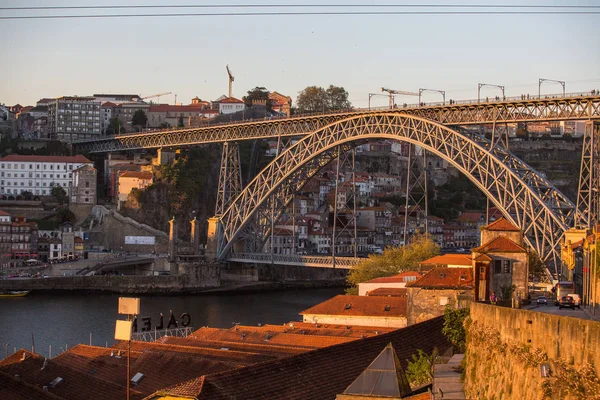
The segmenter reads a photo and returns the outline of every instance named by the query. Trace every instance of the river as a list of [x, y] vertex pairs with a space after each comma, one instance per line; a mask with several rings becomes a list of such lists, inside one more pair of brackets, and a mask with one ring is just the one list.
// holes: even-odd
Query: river
[[[31, 293], [23, 298], [0, 298], [0, 359], [20, 348], [32, 349], [32, 333], [36, 352], [47, 357], [51, 346], [53, 356], [79, 343], [89, 344], [91, 339], [93, 345], [104, 346], [112, 344], [116, 319], [125, 319], [125, 316], [118, 315], [117, 308], [119, 295], [79, 294], [41, 294]], [[221, 328], [230, 328], [234, 322], [245, 325], [270, 324], [281, 324], [302, 319], [297, 313], [343, 292], [343, 288], [329, 288], [327, 289], [293, 290], [274, 292], [263, 292], [247, 294], [208, 294], [170, 297], [164, 296], [141, 296], [141, 317], [148, 316], [152, 318], [152, 326], [158, 324], [160, 312], [165, 315], [165, 326], [171, 309], [178, 320], [180, 315], [186, 311], [191, 317], [191, 326], [195, 328], [206, 326]]]

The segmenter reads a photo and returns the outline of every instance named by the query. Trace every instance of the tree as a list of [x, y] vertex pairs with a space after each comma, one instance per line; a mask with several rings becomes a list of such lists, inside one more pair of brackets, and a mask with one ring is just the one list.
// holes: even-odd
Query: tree
[[60, 207], [57, 211], [56, 216], [55, 214], [56, 219], [60, 225], [61, 224], [67, 222], [74, 223], [76, 219], [76, 217], [74, 213], [67, 208], [65, 207]]
[[545, 277], [545, 273], [544, 269], [545, 265], [538, 255], [538, 253], [530, 249], [528, 249], [529, 273], [534, 276], [541, 278]]
[[466, 335], [464, 325], [465, 319], [470, 316], [470, 311], [468, 308], [464, 308], [455, 310], [448, 306], [446, 306], [444, 313], [444, 322], [442, 332], [453, 345], [456, 350], [460, 353], [464, 353], [466, 350]]
[[24, 200], [32, 200], [33, 198], [33, 193], [30, 191], [23, 191], [22, 193], [21, 191], [21, 196], [22, 196]]
[[184, 127], [183, 115], [181, 115], [178, 120], [178, 125], [176, 126], [180, 127]]
[[371, 255], [349, 272], [347, 282], [350, 287], [347, 291], [348, 294], [357, 293], [357, 284], [379, 277], [391, 276], [404, 271], [418, 270], [418, 263], [439, 254], [441, 249], [430, 239], [425, 236], [415, 236], [413, 242], [404, 247], [389, 247], [384, 250], [383, 254], [379, 255]]
[[248, 91], [246, 97], [245, 95], [242, 99], [249, 108], [252, 104], [255, 100], [264, 101], [266, 106], [267, 110], [272, 110], [272, 101], [269, 97], [270, 92], [264, 87], [256, 87]]
[[422, 350], [418, 348], [417, 354], [412, 355], [412, 360], [407, 360], [408, 362], [406, 372], [406, 376], [412, 388], [415, 388], [431, 382], [433, 376], [432, 372], [435, 361], [437, 357], [437, 352], [434, 348], [432, 355], [428, 355]]
[[147, 123], [147, 117], [144, 111], [140, 109], [135, 111], [132, 118], [132, 125], [141, 128], [145, 127]]
[[116, 117], [114, 117], [110, 119], [109, 124], [106, 130], [106, 135], [113, 135], [118, 134], [125, 131], [124, 126], [122, 126], [121, 121]]
[[338, 87], [331, 85], [326, 89], [321, 88], [323, 87], [310, 86], [299, 92], [297, 99], [297, 108], [300, 113], [324, 112], [350, 108], [351, 104], [348, 99], [348, 92], [342, 87]]
[[64, 204], [65, 201], [67, 197], [66, 191], [59, 185], [57, 184], [53, 184], [50, 192], [51, 196], [53, 196], [59, 204]]

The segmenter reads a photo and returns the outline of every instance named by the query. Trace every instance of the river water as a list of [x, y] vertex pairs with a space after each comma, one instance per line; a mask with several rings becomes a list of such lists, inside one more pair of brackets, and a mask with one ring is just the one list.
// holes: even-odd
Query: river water
[[[114, 341], [115, 319], [126, 319], [117, 313], [117, 308], [119, 295], [77, 294], [37, 294], [35, 292], [21, 298], [0, 298], [0, 359], [20, 348], [32, 349], [32, 333], [36, 353], [48, 356], [51, 345], [53, 356], [79, 343], [90, 344], [90, 335], [92, 344], [98, 346], [111, 345]], [[148, 316], [152, 318], [152, 326], [158, 325], [160, 312], [164, 314], [166, 326], [171, 309], [178, 320], [183, 312], [189, 313], [191, 317], [191, 326], [195, 328], [206, 326], [221, 328], [230, 328], [234, 322], [245, 325], [270, 324], [281, 324], [291, 321], [300, 321], [302, 317], [298, 313], [323, 301], [343, 292], [342, 288], [294, 290], [245, 294], [209, 294], [170, 297], [162, 296], [141, 296], [141, 317]], [[141, 320], [138, 325], [141, 329]]]

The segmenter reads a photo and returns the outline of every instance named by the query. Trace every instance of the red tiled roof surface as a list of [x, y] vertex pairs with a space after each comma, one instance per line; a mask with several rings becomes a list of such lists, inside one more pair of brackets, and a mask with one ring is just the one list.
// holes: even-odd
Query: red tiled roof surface
[[407, 303], [406, 298], [396, 297], [379, 297], [361, 296], [339, 295], [301, 312], [300, 315], [328, 315], [351, 316], [367, 316], [390, 317], [406, 316]]
[[383, 277], [375, 278], [363, 283], [398, 283], [405, 282], [405, 277], [413, 277], [420, 278], [423, 274], [417, 271], [405, 271], [399, 274], [387, 277]]
[[442, 266], [453, 265], [457, 265], [472, 266], [472, 258], [471, 254], [445, 254], [430, 258], [419, 263], [421, 265], [430, 265], [432, 264]]
[[29, 155], [16, 155], [11, 154], [4, 157], [0, 158], [0, 162], [41, 162], [64, 163], [90, 163], [92, 162], [83, 155], [69, 156], [51, 156]]
[[407, 295], [407, 289], [405, 288], [377, 288], [366, 293], [367, 296], [374, 296], [395, 297], [406, 297]]
[[520, 231], [520, 229], [510, 222], [504, 218], [502, 217], [486, 226], [483, 228], [489, 231]]
[[[245, 354], [250, 354], [264, 356], [270, 359], [283, 357], [294, 354], [298, 354], [311, 349], [306, 347], [273, 344], [268, 341], [262, 340], [262, 343], [245, 342], [241, 340], [241, 333], [240, 336], [234, 340], [210, 340], [199, 338], [189, 338], [168, 337], [162, 339], [164, 343], [171, 344], [194, 347], [195, 346], [227, 353], [233, 351]], [[261, 338], [266, 339], [266, 334]], [[249, 363], [243, 363], [246, 365]]]
[[112, 108], [117, 107], [117, 104], [110, 102], [106, 101], [108, 102], [103, 103], [101, 106], [101, 108]]
[[3, 400], [65, 400], [64, 398], [44, 390], [20, 379], [12, 375], [0, 371], [0, 395]]
[[416, 281], [407, 284], [407, 287], [427, 288], [438, 289], [468, 289], [473, 287], [473, 283], [472, 268], [454, 268], [436, 267], [427, 272], [423, 277]]
[[467, 222], [479, 222], [483, 216], [484, 215], [482, 212], [474, 211], [465, 211], [467, 212], [463, 212], [460, 216], [455, 219], [456, 221]]
[[11, 215], [6, 212], [2, 210], [0, 210], [0, 216], [9, 216]]
[[227, 97], [229, 98], [224, 99], [218, 102], [221, 103], [244, 103], [244, 102], [236, 98], [232, 97]]
[[517, 244], [511, 240], [503, 236], [500, 236], [484, 244], [479, 247], [473, 249], [474, 252], [484, 253], [505, 252], [525, 252], [525, 249]]
[[[18, 374], [20, 378], [32, 385], [40, 387], [46, 386], [59, 376], [64, 381], [53, 388], [49, 387], [49, 392], [70, 400], [104, 399], [109, 400], [123, 397], [126, 387], [96, 377], [90, 373], [83, 373], [74, 369], [60, 365], [52, 360], [47, 359], [22, 349], [0, 363], [0, 371], [13, 375]], [[141, 393], [132, 389], [132, 399], [141, 398]]]
[[480, 262], [481, 262], [488, 261], [486, 262], [492, 261], [492, 258], [488, 256], [485, 254], [481, 254], [475, 258], [475, 261]]
[[407, 361], [416, 350], [420, 349], [429, 355], [435, 346], [441, 353], [450, 346], [441, 331], [443, 323], [442, 316], [427, 321], [388, 333], [320, 349], [293, 356], [238, 369], [200, 377], [177, 386], [161, 390], [156, 394], [186, 396], [203, 400], [244, 399], [328, 400], [333, 399], [347, 388], [389, 343], [393, 344], [403, 368], [407, 367]]
[[127, 171], [122, 173], [119, 177], [122, 178], [135, 178], [145, 180], [150, 180], [154, 177], [153, 176], [152, 172], [146, 171]]

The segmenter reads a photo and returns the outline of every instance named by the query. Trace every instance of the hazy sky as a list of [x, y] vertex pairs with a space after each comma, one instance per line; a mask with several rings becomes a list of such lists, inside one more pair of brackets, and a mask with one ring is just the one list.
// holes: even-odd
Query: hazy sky
[[[227, 92], [228, 84], [225, 65], [229, 64], [235, 77], [233, 95], [240, 98], [250, 89], [258, 85], [289, 95], [295, 100], [299, 91], [310, 85], [338, 85], [347, 88], [354, 106], [366, 106], [369, 92], [377, 92], [384, 86], [399, 90], [416, 91], [420, 88], [445, 89], [448, 98], [461, 99], [476, 98], [478, 82], [505, 85], [509, 96], [536, 92], [539, 77], [567, 81], [567, 92], [586, 91], [600, 87], [600, 15], [522, 15], [434, 16], [384, 15], [379, 16], [240, 16], [26, 20], [0, 20], [2, 47], [0, 54], [0, 103], [31, 105], [41, 98], [99, 93], [135, 93], [143, 96], [164, 92], [177, 93], [177, 101], [187, 104], [194, 95], [210, 101]], [[97, 0], [0, 0], [0, 6], [144, 4], [169, 4], [168, 0], [143, 0], [122, 2]], [[490, 1], [448, 2], [437, 0], [427, 4], [504, 4], [501, 0]], [[217, 0], [172, 0], [172, 4], [227, 4]], [[305, 4], [299, 0], [262, 0], [261, 4]], [[548, 1], [510, 2], [516, 4], [576, 4]], [[542, 89], [547, 93], [560, 93], [561, 86], [549, 84]], [[186, 12], [182, 10], [138, 10], [122, 12]], [[360, 4], [365, 2], [330, 0], [330, 4]], [[174, 103], [174, 95], [161, 97], [160, 102]], [[500, 93], [488, 88], [481, 95], [495, 96]], [[54, 11], [59, 14], [95, 12], [94, 11]], [[388, 100], [379, 96], [373, 101], [382, 106]], [[429, 94], [424, 100], [437, 101], [437, 94]], [[252, 4], [246, 0], [236, 0], [228, 4]], [[0, 16], [15, 15], [15, 11], [0, 11]], [[413, 98], [398, 98], [397, 102], [414, 102]], [[600, 5], [598, 1], [576, 3]], [[381, 0], [375, 3], [402, 3]], [[197, 9], [191, 12], [208, 12]]]

